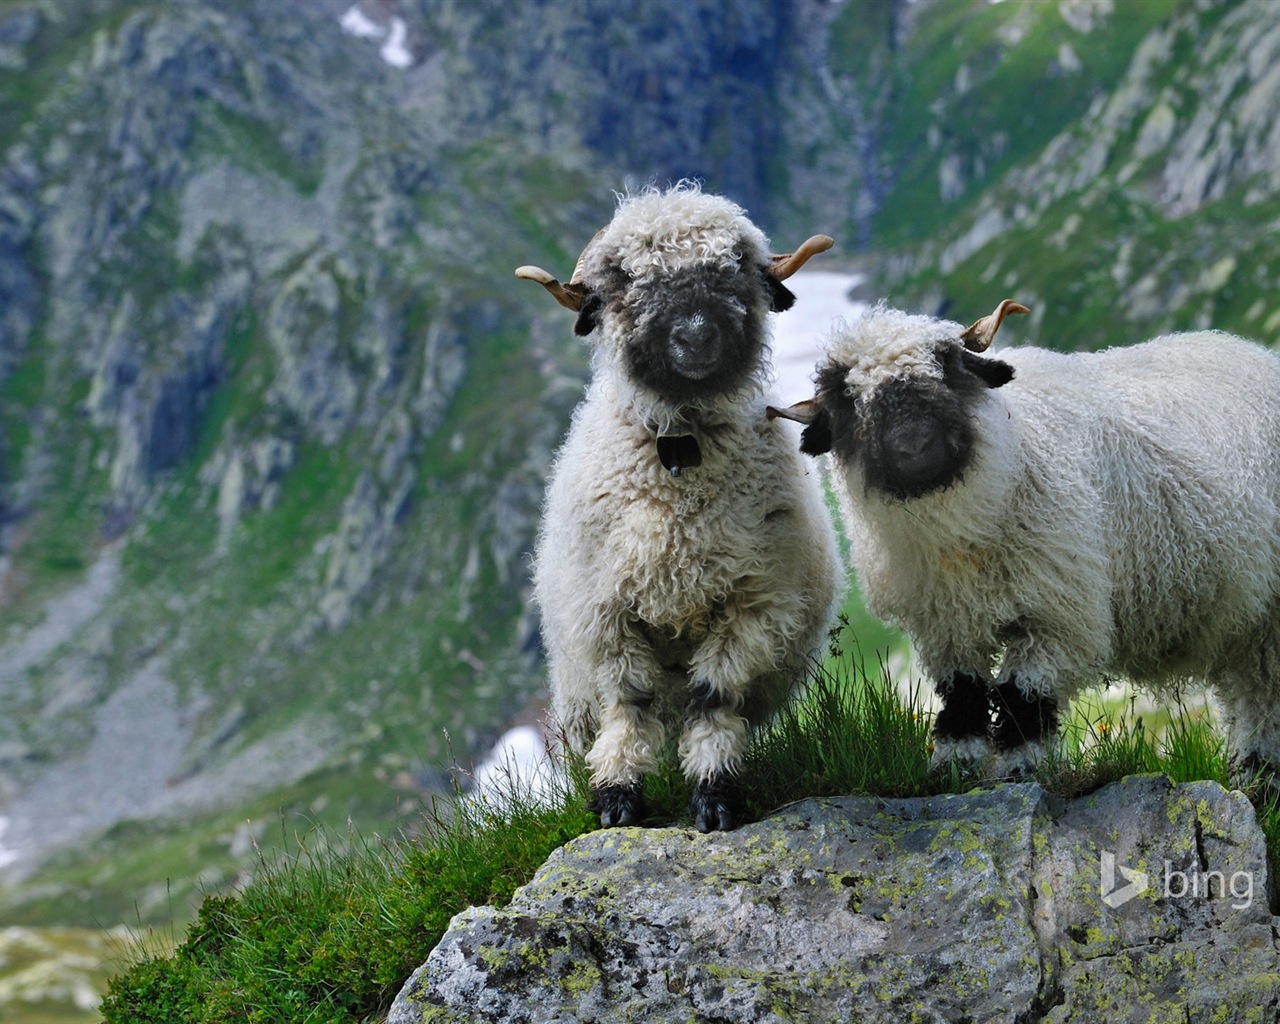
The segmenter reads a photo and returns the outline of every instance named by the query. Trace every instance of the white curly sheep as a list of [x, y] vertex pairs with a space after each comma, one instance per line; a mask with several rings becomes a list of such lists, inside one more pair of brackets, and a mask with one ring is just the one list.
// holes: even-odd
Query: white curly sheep
[[1189, 680], [1212, 683], [1242, 761], [1280, 763], [1280, 356], [1256, 344], [1212, 330], [1168, 335], [1131, 347], [1068, 355], [1027, 346], [980, 357], [1006, 313], [1027, 311], [1009, 300], [971, 327], [881, 307], [835, 333], [816, 375], [817, 398], [777, 413], [807, 423], [801, 447], [812, 455], [830, 450], [858, 576], [872, 611], [907, 631], [943, 702], [935, 723], [935, 760], [980, 759], [995, 751], [997, 770], [1015, 771], [1038, 758], [1056, 732], [1058, 711], [1077, 691], [1114, 673], [1159, 688]]
[[658, 767], [666, 721], [678, 720], [682, 769], [695, 784], [690, 813], [701, 831], [733, 828], [740, 816], [738, 773], [751, 725], [768, 715], [802, 675], [828, 629], [840, 577], [834, 534], [818, 480], [784, 432], [766, 417], [762, 389], [769, 368], [768, 313], [788, 308], [795, 299], [781, 281], [831, 241], [818, 235], [791, 257], [771, 257], [765, 237], [732, 202], [685, 183], [623, 198], [612, 221], [590, 242], [567, 286], [539, 268], [523, 267], [516, 274], [537, 281], [577, 314], [576, 333], [593, 337], [592, 380], [553, 468], [535, 558], [534, 584], [548, 658], [554, 710], [574, 747], [585, 752], [603, 825], [625, 825], [641, 820], [641, 779]]

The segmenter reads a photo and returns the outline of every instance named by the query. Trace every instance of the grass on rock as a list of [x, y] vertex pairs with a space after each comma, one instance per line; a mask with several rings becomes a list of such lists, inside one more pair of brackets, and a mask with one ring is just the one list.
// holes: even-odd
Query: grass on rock
[[[578, 763], [541, 794], [521, 785], [502, 797], [463, 796], [438, 804], [419, 837], [393, 841], [314, 833], [298, 839], [288, 859], [262, 858], [256, 878], [235, 895], [208, 895], [184, 939], [166, 956], [140, 945], [136, 962], [112, 980], [101, 1010], [107, 1024], [265, 1024], [283, 1021], [344, 1024], [380, 1021], [399, 987], [438, 942], [453, 915], [471, 905], [505, 904], [556, 848], [599, 825], [586, 806], [589, 790], [586, 773]], [[885, 669], [850, 668], [850, 658], [836, 657], [812, 672], [804, 691], [757, 735], [745, 767], [753, 818], [798, 798], [858, 793], [903, 797], [965, 791], [985, 782], [962, 769], [930, 774], [928, 746], [932, 717], [921, 698], [903, 692]], [[1225, 740], [1203, 708], [1178, 704], [1166, 720], [1149, 729], [1133, 701], [1119, 703], [1099, 697], [1077, 701], [1068, 717], [1060, 750], [1040, 768], [1037, 778], [1048, 790], [1071, 797], [1134, 773], [1167, 772], [1176, 782], [1211, 779], [1229, 787], [1235, 782]], [[687, 825], [688, 786], [671, 757], [665, 769], [647, 780], [645, 794], [651, 822]], [[1274, 862], [1280, 847], [1280, 797], [1260, 779], [1247, 779], [1242, 786], [1254, 801]]]

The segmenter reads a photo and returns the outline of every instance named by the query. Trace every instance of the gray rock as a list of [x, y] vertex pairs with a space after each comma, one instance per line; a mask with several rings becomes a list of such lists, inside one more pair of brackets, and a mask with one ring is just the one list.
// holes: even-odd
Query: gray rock
[[40, 27], [40, 15], [37, 10], [27, 7], [19, 7], [0, 18], [0, 43], [20, 46], [24, 46], [34, 38]]
[[329, 629], [338, 629], [350, 620], [358, 600], [369, 588], [378, 569], [387, 557], [395, 535], [396, 526], [405, 513], [411, 500], [414, 477], [407, 469], [391, 488], [380, 487], [371, 471], [362, 473], [342, 509], [342, 518], [329, 555], [319, 608]]
[[1174, 786], [1164, 776], [1133, 777], [1065, 805], [1033, 783], [924, 799], [845, 798], [803, 801], [736, 832], [701, 836], [687, 829], [613, 830], [588, 834], [554, 854], [507, 908], [473, 907], [456, 917], [442, 941], [399, 994], [387, 1024], [434, 1022], [670, 1021], [1089, 1022], [1277, 1019], [1280, 974], [1264, 842], [1249, 801], [1210, 782]]

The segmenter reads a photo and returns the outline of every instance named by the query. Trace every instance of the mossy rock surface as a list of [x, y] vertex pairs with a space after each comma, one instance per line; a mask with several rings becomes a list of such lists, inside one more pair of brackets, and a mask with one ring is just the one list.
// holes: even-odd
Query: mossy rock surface
[[1276, 1021], [1280, 976], [1264, 844], [1249, 801], [1212, 783], [1174, 785], [1164, 776], [1133, 777], [1071, 802], [1058, 800], [1033, 783], [920, 799], [842, 798], [804, 801], [734, 832], [703, 836], [684, 828], [611, 830], [588, 834], [556, 852], [507, 908], [474, 907], [456, 917], [442, 942], [400, 993], [388, 1022], [715, 1021], [1056, 1021]]

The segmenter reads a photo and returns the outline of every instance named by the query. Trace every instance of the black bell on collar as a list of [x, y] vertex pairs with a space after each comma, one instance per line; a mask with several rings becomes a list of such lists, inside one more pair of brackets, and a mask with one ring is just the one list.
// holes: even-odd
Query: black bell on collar
[[701, 447], [695, 435], [689, 434], [670, 434], [668, 435], [659, 435], [656, 440], [656, 446], [659, 459], [664, 468], [670, 471], [673, 476], [679, 476], [682, 471], [702, 465]]

